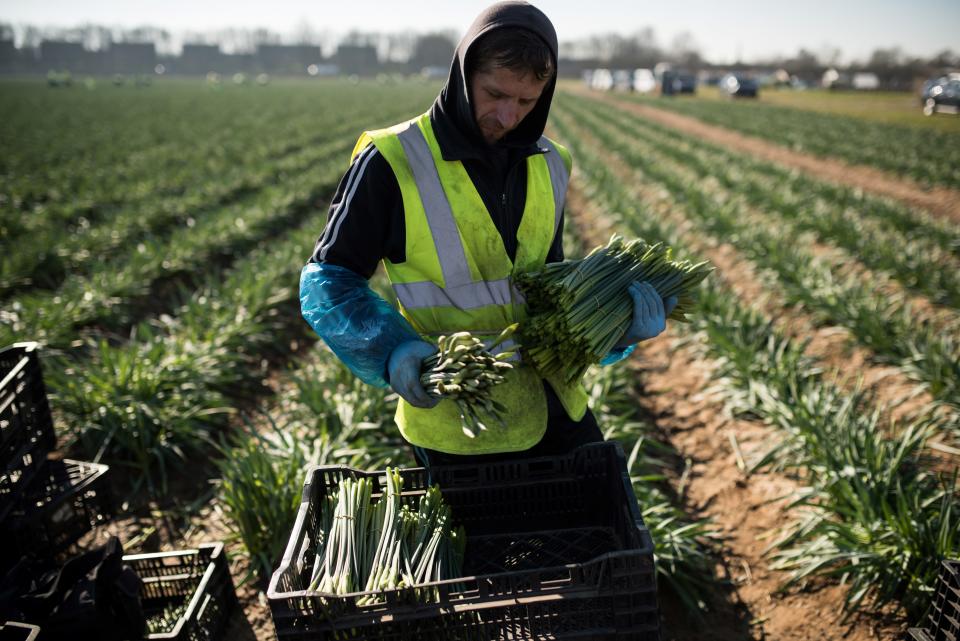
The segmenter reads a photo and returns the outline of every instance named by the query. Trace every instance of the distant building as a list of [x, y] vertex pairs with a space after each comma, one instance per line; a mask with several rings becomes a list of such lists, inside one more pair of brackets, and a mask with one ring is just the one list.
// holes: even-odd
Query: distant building
[[110, 72], [124, 74], [148, 74], [153, 73], [157, 63], [156, 46], [152, 43], [116, 43], [112, 44], [106, 54]]
[[318, 46], [310, 45], [259, 45], [255, 55], [258, 66], [263, 71], [274, 74], [294, 74], [299, 75], [307, 73], [307, 69], [310, 65], [319, 63], [322, 59], [322, 52]]
[[228, 71], [225, 64], [225, 58], [220, 49], [219, 45], [195, 44], [183, 44], [180, 58], [175, 61], [170, 71], [177, 74], [203, 75], [211, 71], [223, 73]]
[[81, 43], [63, 41], [43, 40], [39, 47], [39, 60], [41, 67], [47, 70], [55, 69], [61, 71], [81, 72], [92, 71], [92, 56], [86, 51]]
[[371, 45], [352, 45], [340, 44], [337, 49], [334, 60], [343, 74], [369, 75], [376, 73], [379, 63], [376, 48]]

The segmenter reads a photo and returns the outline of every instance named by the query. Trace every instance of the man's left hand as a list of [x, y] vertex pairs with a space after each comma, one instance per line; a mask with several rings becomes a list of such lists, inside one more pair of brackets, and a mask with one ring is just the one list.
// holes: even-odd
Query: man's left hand
[[623, 349], [635, 343], [655, 337], [664, 331], [666, 327], [666, 320], [677, 304], [676, 296], [671, 296], [663, 300], [654, 287], [646, 282], [634, 282], [627, 288], [633, 302], [633, 318], [631, 323], [620, 340], [616, 343], [615, 348]]

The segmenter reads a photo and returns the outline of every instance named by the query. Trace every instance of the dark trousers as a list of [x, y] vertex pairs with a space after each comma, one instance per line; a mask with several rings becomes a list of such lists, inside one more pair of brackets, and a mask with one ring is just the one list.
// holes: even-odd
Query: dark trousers
[[567, 414], [550, 386], [544, 383], [547, 398], [548, 414], [547, 428], [543, 437], [539, 442], [527, 450], [503, 453], [470, 455], [449, 454], [421, 447], [413, 446], [413, 453], [419, 465], [429, 470], [432, 466], [458, 464], [479, 464], [559, 455], [567, 453], [579, 446], [584, 444], [603, 441], [603, 435], [592, 412], [588, 409], [584, 417], [579, 421], [573, 421]]

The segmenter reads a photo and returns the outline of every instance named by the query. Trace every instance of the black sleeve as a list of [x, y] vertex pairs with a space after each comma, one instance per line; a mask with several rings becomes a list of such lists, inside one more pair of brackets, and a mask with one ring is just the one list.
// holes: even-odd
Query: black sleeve
[[386, 258], [397, 264], [405, 261], [405, 231], [402, 198], [398, 182], [389, 164], [372, 144], [358, 154], [341, 180], [330, 206], [326, 225], [315, 246], [310, 262], [338, 265], [369, 278], [373, 275], [381, 259]]

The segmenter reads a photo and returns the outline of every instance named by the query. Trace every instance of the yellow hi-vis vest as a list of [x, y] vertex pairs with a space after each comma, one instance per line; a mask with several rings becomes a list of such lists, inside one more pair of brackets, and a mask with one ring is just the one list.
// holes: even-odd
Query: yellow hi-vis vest
[[[372, 142], [391, 166], [401, 189], [405, 220], [405, 262], [399, 264], [383, 261], [402, 313], [421, 335], [434, 340], [441, 335], [467, 330], [482, 338], [493, 338], [507, 326], [526, 317], [522, 295], [513, 285], [513, 275], [542, 268], [559, 224], [569, 178], [570, 157], [566, 150], [543, 136], [538, 143], [548, 151], [528, 157], [526, 201], [517, 236], [518, 245], [515, 260], [511, 261], [490, 215], [461, 162], [444, 160], [427, 114], [387, 129], [363, 132], [354, 149], [354, 157]], [[504, 429], [494, 420], [485, 421], [489, 428], [472, 438], [463, 433], [457, 404], [445, 399], [432, 409], [417, 408], [400, 399], [395, 419], [404, 438], [414, 445], [453, 454], [479, 454], [518, 451], [530, 448], [542, 438], [547, 424], [546, 396], [539, 375], [517, 357], [504, 382], [492, 388], [492, 397], [507, 407]], [[586, 411], [587, 395], [580, 382], [570, 386], [547, 378], [570, 417], [579, 421]], [[510, 340], [498, 349], [515, 347]]]

